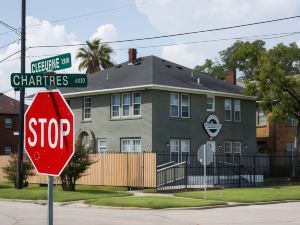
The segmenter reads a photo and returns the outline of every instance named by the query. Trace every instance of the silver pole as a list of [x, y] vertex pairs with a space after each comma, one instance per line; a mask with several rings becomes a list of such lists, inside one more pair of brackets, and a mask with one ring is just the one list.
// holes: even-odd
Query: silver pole
[[53, 176], [48, 176], [48, 225], [53, 225]]
[[206, 200], [207, 199], [206, 186], [207, 186], [206, 181], [206, 144], [204, 144], [204, 199]]

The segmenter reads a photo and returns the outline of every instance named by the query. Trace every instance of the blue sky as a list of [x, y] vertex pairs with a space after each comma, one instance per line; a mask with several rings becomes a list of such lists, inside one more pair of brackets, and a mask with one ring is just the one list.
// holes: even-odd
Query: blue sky
[[[51, 45], [77, 43], [83, 42], [94, 37], [100, 37], [106, 41], [110, 41], [157, 35], [178, 33], [211, 28], [227, 26], [291, 16], [300, 15], [300, 0], [294, 0], [170, 0], [113, 0], [107, 1], [87, 0], [83, 1], [59, 0], [44, 1], [36, 0], [27, 0], [27, 21], [29, 25], [44, 22], [41, 26], [28, 27], [27, 46], [40, 45]], [[300, 31], [300, 19], [231, 30], [156, 40], [111, 45], [115, 49], [174, 43], [246, 36], [287, 32]], [[206, 58], [216, 58], [219, 52], [232, 44], [235, 40], [183, 45], [142, 49], [138, 48], [138, 56], [156, 55], [183, 65], [190, 67], [203, 63]], [[0, 19], [14, 27], [20, 27], [21, 0], [3, 1], [0, 10]], [[73, 68], [62, 72], [78, 72], [77, 67], [78, 63], [75, 59], [76, 48], [64, 48], [54, 49], [32, 49], [27, 52], [28, 57], [26, 66], [29, 73], [31, 61], [43, 58], [47, 55], [53, 55], [71, 51], [73, 58]], [[10, 73], [20, 71], [20, 65], [17, 55], [6, 62], [0, 64], [0, 74], [2, 81], [0, 85], [0, 91], [10, 88], [9, 79]], [[280, 42], [288, 43], [300, 41], [300, 34], [266, 41], [267, 47], [271, 47]], [[0, 50], [0, 60], [21, 48], [18, 42]], [[17, 39], [18, 35], [11, 33], [0, 35], [0, 47]], [[108, 11], [89, 16], [53, 23], [48, 22], [58, 19], [96, 12], [101, 10]], [[127, 50], [120, 51], [116, 50], [113, 58], [116, 63], [121, 63], [127, 59]], [[0, 33], [8, 31], [5, 27], [0, 27]]]

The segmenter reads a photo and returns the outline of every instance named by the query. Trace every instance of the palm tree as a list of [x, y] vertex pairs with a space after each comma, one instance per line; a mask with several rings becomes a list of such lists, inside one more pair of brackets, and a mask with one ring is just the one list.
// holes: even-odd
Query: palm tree
[[86, 74], [91, 74], [96, 72], [110, 67], [113, 66], [113, 62], [111, 60], [110, 56], [113, 52], [112, 48], [109, 45], [101, 43], [101, 39], [94, 39], [90, 41], [86, 41], [87, 46], [85, 47], [80, 48], [76, 56], [76, 59], [80, 59], [82, 61], [79, 65], [79, 70], [86, 70]]

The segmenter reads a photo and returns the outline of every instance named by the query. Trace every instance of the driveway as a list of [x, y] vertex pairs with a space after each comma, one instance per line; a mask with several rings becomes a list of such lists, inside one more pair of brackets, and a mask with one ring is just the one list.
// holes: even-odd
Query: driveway
[[[79, 205], [60, 206], [54, 205], [54, 224], [57, 225], [143, 225], [231, 225], [300, 225], [299, 201], [294, 203], [286, 203], [251, 206], [245, 206], [222, 208], [199, 210], [147, 210], [96, 208], [83, 207]], [[47, 225], [47, 207], [43, 205], [28, 203], [5, 201], [0, 201], [0, 225]]]

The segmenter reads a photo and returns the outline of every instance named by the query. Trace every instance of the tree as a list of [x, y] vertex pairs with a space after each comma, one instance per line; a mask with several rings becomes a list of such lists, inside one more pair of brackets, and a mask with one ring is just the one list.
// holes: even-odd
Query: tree
[[289, 116], [293, 116], [298, 120], [297, 133], [295, 140], [295, 147], [299, 152], [300, 138], [300, 77], [300, 49], [295, 42], [289, 45], [279, 44], [273, 48], [265, 52], [261, 57], [257, 66], [254, 71], [254, 76], [255, 82], [246, 81], [246, 93], [252, 95], [258, 94], [260, 102], [260, 106], [268, 113], [271, 112], [272, 114], [270, 119], [274, 121], [280, 121], [284, 120]]
[[[1, 169], [5, 175], [5, 178], [9, 181], [13, 183], [15, 188], [16, 188], [17, 170], [17, 164], [18, 158], [17, 154], [11, 154], [9, 160], [9, 164]], [[28, 186], [28, 182], [27, 181], [29, 177], [35, 175], [33, 170], [34, 168], [32, 164], [29, 160], [28, 157], [24, 156], [23, 165], [23, 187], [27, 187]]]
[[258, 40], [253, 42], [245, 41], [247, 42], [237, 41], [231, 46], [224, 50], [219, 53], [220, 61], [216, 60], [214, 63], [211, 59], [206, 59], [205, 63], [201, 65], [196, 66], [193, 70], [200, 72], [206, 72], [211, 75], [220, 79], [225, 79], [225, 71], [228, 69], [236, 69], [241, 72], [246, 79], [250, 80], [254, 79], [253, 75], [254, 71], [258, 64], [262, 55], [266, 52], [265, 46], [265, 42], [261, 40]]
[[87, 74], [91, 74], [110, 67], [113, 66], [113, 62], [111, 61], [111, 57], [110, 57], [113, 52], [112, 48], [109, 45], [101, 43], [101, 39], [94, 39], [90, 41], [86, 41], [87, 47], [84, 47], [80, 48], [76, 56], [76, 59], [80, 59], [81, 61], [79, 65], [79, 70], [85, 70]]
[[195, 72], [201, 72], [206, 73], [216, 78], [224, 80], [225, 78], [225, 72], [224, 66], [217, 62], [216, 63], [214, 62], [210, 59], [206, 59], [204, 64], [202, 65], [197, 65], [194, 69]]
[[75, 152], [72, 158], [61, 174], [60, 176], [63, 190], [66, 191], [75, 191], [76, 182], [79, 178], [83, 176], [85, 171], [88, 169], [90, 165], [94, 163], [90, 158], [89, 155], [89, 150], [80, 142], [82, 141], [78, 141], [75, 146]]

